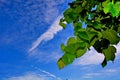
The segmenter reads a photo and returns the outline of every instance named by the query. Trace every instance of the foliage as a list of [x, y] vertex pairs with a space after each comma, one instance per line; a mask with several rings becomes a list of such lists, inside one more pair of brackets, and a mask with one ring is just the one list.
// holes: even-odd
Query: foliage
[[[74, 30], [74, 37], [70, 37], [68, 40], [66, 45], [62, 44], [61, 47], [64, 54], [58, 61], [58, 66], [60, 69], [65, 67], [67, 65], [72, 63], [75, 59], [80, 57], [84, 55], [88, 49], [89, 51], [91, 46], [93, 46], [96, 51], [104, 55], [104, 60], [101, 65], [103, 66], [101, 67], [105, 67], [108, 61], [114, 61], [115, 57], [116, 49], [113, 45], [117, 45], [120, 40], [120, 37], [117, 35], [120, 35], [120, 1], [118, 0], [76, 0], [71, 3], [69, 3], [69, 7], [70, 6], [64, 13], [63, 12], [64, 16], [60, 21], [60, 25], [65, 29], [67, 25], [68, 24], [72, 23]], [[84, 21], [87, 25], [86, 29], [82, 24]]]

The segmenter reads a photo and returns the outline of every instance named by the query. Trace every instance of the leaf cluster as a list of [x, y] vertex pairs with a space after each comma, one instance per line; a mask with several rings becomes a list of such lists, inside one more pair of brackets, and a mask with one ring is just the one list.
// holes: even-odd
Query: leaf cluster
[[[59, 68], [63, 68], [67, 65], [72, 63], [75, 59], [80, 57], [84, 55], [88, 49], [89, 51], [91, 46], [93, 46], [96, 51], [104, 55], [104, 60], [101, 64], [103, 68], [104, 67], [106, 66], [108, 61], [114, 61], [115, 58], [116, 48], [113, 46], [119, 43], [120, 39], [120, 37], [117, 35], [120, 35], [120, 1], [118, 0], [76, 0], [71, 3], [69, 3], [69, 7], [70, 6], [64, 13], [63, 12], [64, 16], [60, 21], [60, 25], [65, 29], [67, 25], [68, 24], [72, 23], [74, 30], [74, 37], [70, 37], [68, 40], [66, 45], [62, 44], [61, 47], [64, 54], [58, 61], [57, 63]], [[85, 29], [82, 24], [83, 22], [87, 24], [87, 26]]]

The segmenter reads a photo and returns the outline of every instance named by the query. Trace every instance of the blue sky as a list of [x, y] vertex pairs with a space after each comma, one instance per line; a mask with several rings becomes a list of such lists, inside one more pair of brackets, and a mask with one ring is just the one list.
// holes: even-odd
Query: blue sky
[[114, 63], [110, 62], [108, 64], [105, 68], [102, 68], [100, 64], [103, 60], [104, 56], [98, 53], [91, 47], [91, 51], [87, 52], [84, 56], [79, 59], [76, 59], [73, 64], [70, 65], [61, 70], [59, 70], [56, 63], [59, 58], [63, 55], [63, 53], [60, 48], [60, 44], [62, 43], [66, 43], [67, 39], [71, 36], [73, 36], [73, 29], [71, 25], [67, 25], [69, 26], [64, 30], [58, 25], [59, 21], [59, 20], [62, 16], [63, 11], [68, 8], [68, 2], [70, 2], [73, 0], [0, 0], [0, 80], [66, 80], [68, 77], [68, 80], [120, 80], [120, 75], [119, 77], [120, 70], [120, 66], [119, 68], [120, 62], [119, 63], [120, 59], [119, 60], [120, 54], [120, 43], [116, 46], [117, 50], [115, 62]]

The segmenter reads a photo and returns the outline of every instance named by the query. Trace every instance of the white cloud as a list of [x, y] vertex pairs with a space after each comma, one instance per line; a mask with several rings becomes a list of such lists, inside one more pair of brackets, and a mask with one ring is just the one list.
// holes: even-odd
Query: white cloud
[[76, 60], [74, 64], [77, 65], [88, 65], [95, 64], [99, 64], [103, 61], [104, 57], [102, 54], [96, 52], [92, 46], [91, 49], [91, 50], [86, 52], [85, 55], [84, 55], [80, 58]]
[[100, 76], [102, 74], [100, 73], [87, 73], [89, 74], [85, 74], [85, 75], [81, 77], [86, 78], [92, 78], [96, 76]]
[[11, 77], [4, 80], [48, 80], [48, 79], [42, 76], [38, 75], [34, 73], [26, 73], [26, 74], [21, 76]]
[[116, 45], [115, 46], [117, 50], [116, 56], [120, 56], [120, 42]]
[[2, 79], [4, 80], [63, 80], [61, 78], [57, 77], [53, 74], [51, 74], [51, 73], [44, 70], [39, 69], [37, 68], [39, 72], [39, 73], [32, 72], [28, 72], [23, 75], [19, 76], [15, 76], [7, 78]]
[[38, 49], [37, 49], [33, 50], [33, 51], [29, 53], [29, 57], [33, 57], [39, 61], [40, 62], [46, 62], [46, 63], [50, 62], [54, 62], [55, 60], [55, 62], [59, 59], [61, 55], [60, 56], [59, 52], [55, 51], [45, 52], [47, 51], [42, 51]]
[[117, 72], [117, 69], [106, 69], [105, 72], [108, 73], [113, 73]]
[[110, 68], [112, 69], [107, 69], [99, 71], [92, 73], [88, 73], [82, 76], [82, 78], [93, 78], [103, 76], [101, 78], [108, 76], [112, 76], [116, 75], [119, 70], [118, 71], [119, 68], [114, 69]]
[[38, 45], [39, 47], [39, 44], [43, 41], [47, 41], [51, 39], [53, 39], [54, 35], [59, 31], [63, 29], [61, 28], [63, 27], [59, 26], [59, 21], [62, 16], [59, 16], [53, 23], [48, 30], [44, 33], [34, 42], [32, 46], [29, 50], [29, 52], [33, 51]]
[[[85, 55], [84, 55], [80, 58], [76, 60], [74, 64], [77, 65], [86, 65], [97, 64], [101, 64], [101, 63], [104, 59], [104, 55], [97, 52], [96, 51], [92, 46], [91, 49], [91, 50], [86, 52]], [[115, 46], [117, 50], [116, 55], [117, 60], [118, 59], [120, 55], [120, 43], [119, 43], [116, 45]]]
[[47, 71], [41, 69], [37, 67], [32, 67], [34, 68], [38, 71], [42, 72], [43, 73], [47, 76], [51, 77], [58, 80], [62, 80], [62, 79], [51, 73]]

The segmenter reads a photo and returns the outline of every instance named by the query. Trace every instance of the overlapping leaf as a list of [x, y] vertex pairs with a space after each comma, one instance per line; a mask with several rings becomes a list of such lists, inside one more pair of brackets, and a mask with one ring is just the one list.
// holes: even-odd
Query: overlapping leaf
[[[71, 64], [75, 59], [80, 57], [83, 56], [90, 47], [93, 46], [98, 53], [100, 53], [104, 54], [105, 57], [104, 60], [101, 65], [104, 67], [106, 66], [108, 61], [114, 61], [115, 57], [116, 49], [113, 45], [115, 45], [119, 43], [120, 39], [120, 1], [116, 0], [80, 0], [76, 0], [71, 3], [69, 3], [70, 7], [63, 13], [64, 15], [64, 16], [60, 21], [60, 25], [64, 28], [66, 28], [66, 25], [70, 23], [72, 23], [74, 27], [74, 37], [70, 37], [68, 40], [66, 45], [64, 44], [61, 45], [61, 48], [64, 53], [64, 54], [58, 61], [58, 65], [60, 69], [63, 68], [69, 64]], [[82, 25], [83, 22], [87, 24], [87, 26], [83, 28]], [[97, 6], [96, 9], [92, 10], [96, 6]]]

